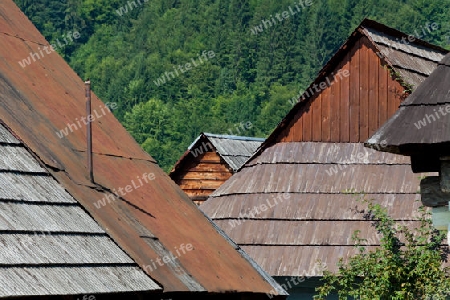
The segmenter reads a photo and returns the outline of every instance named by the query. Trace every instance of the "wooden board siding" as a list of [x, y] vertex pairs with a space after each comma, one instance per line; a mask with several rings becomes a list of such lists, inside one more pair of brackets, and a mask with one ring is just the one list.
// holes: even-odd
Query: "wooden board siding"
[[[330, 142], [364, 142], [385, 122], [395, 113], [404, 97], [405, 88], [395, 79], [390, 69], [386, 67], [378, 56], [372, 44], [364, 35], [352, 47], [341, 63], [338, 64], [328, 77], [332, 84], [309, 99], [304, 109], [300, 111], [279, 136], [277, 142], [299, 142], [303, 141]], [[347, 77], [342, 75], [346, 69], [351, 74]]]
[[[339, 133], [339, 137], [337, 140], [333, 140], [333, 142], [339, 141], [344, 142], [350, 142], [349, 124], [350, 102], [349, 104], [350, 90], [350, 77], [343, 77], [339, 86], [340, 88], [340, 98], [339, 100], [340, 114], [336, 114], [335, 118], [337, 119], [338, 129]], [[341, 68], [343, 72], [350, 72], [350, 53], [347, 53], [345, 60], [342, 62], [343, 66]]]
[[226, 166], [225, 162], [220, 157], [218, 153], [214, 151], [209, 151], [197, 157], [192, 156], [189, 162], [184, 165], [175, 178], [172, 178], [192, 200], [198, 205], [207, 199], [211, 193], [222, 185], [225, 181], [231, 177], [232, 173]]

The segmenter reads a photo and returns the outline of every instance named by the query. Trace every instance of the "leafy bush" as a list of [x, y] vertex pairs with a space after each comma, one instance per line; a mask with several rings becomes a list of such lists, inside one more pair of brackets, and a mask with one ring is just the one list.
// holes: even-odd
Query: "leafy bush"
[[445, 299], [450, 293], [450, 276], [448, 267], [443, 267], [443, 262], [448, 260], [449, 247], [443, 244], [446, 235], [433, 227], [429, 212], [424, 207], [420, 207], [418, 221], [421, 225], [417, 228], [396, 223], [388, 214], [387, 209], [361, 196], [361, 201], [367, 204], [368, 209], [364, 211], [364, 218], [371, 221], [380, 237], [380, 246], [374, 251], [368, 251], [363, 244], [367, 241], [359, 236], [360, 232], [356, 231], [352, 237], [358, 250], [358, 254], [350, 258], [345, 264], [341, 258], [338, 264], [338, 272], [334, 274], [328, 271], [324, 271], [324, 284], [315, 290], [319, 293], [314, 299], [324, 299], [332, 293], [337, 293], [340, 299]]

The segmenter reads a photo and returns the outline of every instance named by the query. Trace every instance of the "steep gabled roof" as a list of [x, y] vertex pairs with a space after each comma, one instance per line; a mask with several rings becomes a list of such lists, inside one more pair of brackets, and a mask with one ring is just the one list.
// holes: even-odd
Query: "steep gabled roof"
[[258, 148], [264, 140], [263, 138], [246, 137], [242, 136], [228, 135], [223, 135], [208, 133], [201, 133], [196, 139], [188, 148], [188, 149], [177, 162], [170, 173], [172, 175], [183, 165], [184, 161], [189, 159], [191, 154], [195, 149], [202, 148], [210, 142], [213, 148], [225, 162], [230, 170], [234, 172], [238, 170], [253, 154]]
[[425, 80], [423, 84], [412, 93], [401, 105], [399, 109], [366, 143], [366, 146], [380, 148], [379, 146], [382, 142], [385, 145], [379, 150], [406, 155], [413, 155], [422, 154], [438, 156], [444, 155], [450, 151], [450, 54], [447, 54], [442, 60], [432, 74]]
[[92, 294], [149, 291], [162, 291], [161, 287], [149, 278], [137, 264], [114, 243], [106, 233], [86, 212], [79, 203], [65, 191], [46, 169], [42, 168], [38, 162], [27, 150], [24, 145], [0, 124], [0, 239], [2, 244], [0, 254], [0, 297]]
[[[397, 40], [407, 35], [373, 21], [365, 20], [331, 59], [297, 103], [249, 161], [199, 207], [218, 224], [228, 235], [273, 276], [323, 276], [318, 259], [334, 272], [339, 258], [346, 258], [356, 253], [352, 236], [354, 230], [361, 230], [360, 236], [368, 239], [364, 244], [371, 248], [379, 245], [379, 239], [371, 224], [360, 212], [366, 206], [354, 200], [353, 192], [364, 192], [369, 199], [386, 207], [395, 220], [412, 224], [417, 218], [419, 179], [411, 172], [408, 158], [364, 148], [363, 142], [396, 111], [411, 84], [416, 85], [430, 74], [447, 51], [419, 40], [406, 46]], [[315, 93], [311, 93], [312, 86], [328, 81], [327, 87]], [[339, 80], [335, 75], [349, 70], [350, 77]], [[401, 73], [402, 79], [392, 73]], [[377, 101], [385, 96], [385, 101]]]
[[[255, 155], [261, 152], [269, 145], [273, 144], [287, 127], [291, 126], [290, 122], [295, 119], [299, 112], [308, 105], [308, 100], [314, 99], [314, 95], [309, 91], [314, 91], [313, 87], [325, 81], [346, 57], [352, 54], [352, 48], [356, 47], [363, 36], [370, 41], [370, 46], [377, 54], [380, 58], [382, 64], [387, 66], [392, 70], [391, 75], [400, 85], [404, 87], [404, 93], [403, 98], [405, 98], [411, 90], [415, 90], [432, 72], [436, 68], [438, 64], [449, 51], [445, 49], [428, 43], [420, 39], [416, 39], [410, 43], [407, 34], [394, 29], [372, 20], [365, 19], [353, 32], [350, 36], [321, 70], [316, 78], [299, 99], [299, 101], [279, 124], [266, 140]], [[387, 107], [392, 110], [397, 107]], [[385, 116], [379, 116], [381, 120]], [[358, 139], [357, 141], [366, 141]]]
[[[90, 182], [86, 165], [86, 132], [83, 118], [85, 114], [85, 96], [83, 82], [56, 52], [48, 54], [43, 49], [50, 45], [11, 0], [2, 0], [0, 6], [0, 118], [39, 158], [52, 175], [93, 217], [133, 260], [137, 262], [150, 276], [162, 286], [165, 292], [181, 292], [188, 291], [218, 293], [267, 293], [279, 286], [236, 246], [224, 237], [181, 190], [157, 165], [153, 158], [144, 152], [97, 97], [92, 97], [93, 115], [94, 183]], [[18, 63], [31, 56], [36, 59], [24, 68]], [[189, 244], [191, 251], [180, 251]], [[172, 258], [161, 264], [161, 260], [167, 257]]]

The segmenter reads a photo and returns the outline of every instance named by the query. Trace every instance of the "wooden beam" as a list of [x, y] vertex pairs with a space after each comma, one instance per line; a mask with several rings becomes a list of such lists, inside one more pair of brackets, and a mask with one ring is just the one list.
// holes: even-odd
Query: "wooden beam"
[[421, 180], [420, 185], [421, 196], [421, 200], [423, 205], [429, 207], [435, 207], [440, 206], [447, 205], [450, 199], [450, 194], [446, 193], [441, 190], [441, 180], [439, 176], [430, 176]]
[[433, 225], [436, 229], [444, 231], [446, 231], [449, 229], [450, 219], [450, 213], [449, 206], [444, 206], [440, 207], [436, 207], [432, 208], [432, 217]]

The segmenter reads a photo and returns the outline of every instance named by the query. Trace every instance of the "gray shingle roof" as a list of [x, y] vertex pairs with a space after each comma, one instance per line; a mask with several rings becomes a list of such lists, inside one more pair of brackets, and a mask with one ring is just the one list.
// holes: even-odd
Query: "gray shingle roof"
[[248, 137], [229, 135], [223, 135], [208, 133], [203, 133], [190, 145], [189, 149], [191, 149], [200, 141], [203, 136], [207, 138], [212, 144], [218, 153], [225, 161], [233, 171], [236, 171], [249, 159], [262, 143], [265, 139], [261, 138]]
[[23, 145], [0, 123], [0, 283], [0, 297], [23, 296], [86, 294], [160, 290], [159, 286], [144, 273], [131, 258], [120, 249], [97, 223], [87, 213], [38, 162]]
[[200, 209], [207, 215], [237, 244], [247, 253], [267, 272], [273, 276], [322, 276], [322, 269], [318, 267], [317, 260], [321, 260], [327, 267], [329, 271], [337, 271], [336, 263], [342, 256], [345, 260], [357, 252], [351, 237], [354, 230], [361, 230], [361, 235], [368, 240], [364, 244], [370, 249], [380, 244], [375, 230], [359, 211], [366, 208], [364, 204], [357, 202], [356, 195], [345, 191], [365, 192], [367, 197], [387, 208], [390, 215], [396, 220], [410, 224], [416, 219], [416, 212], [420, 205], [418, 191], [419, 181], [416, 175], [411, 172], [408, 158], [365, 148], [361, 143], [291, 142], [275, 144], [250, 161], [213, 193], [207, 201], [200, 205]]
[[399, 109], [365, 144], [369, 147], [379, 147], [384, 142], [384, 147], [380, 150], [405, 155], [422, 155], [433, 156], [446, 155], [450, 148], [450, 115], [447, 110], [450, 109], [450, 54], [447, 54], [435, 70], [418, 89], [413, 92], [401, 105]]
[[365, 20], [361, 25], [364, 29], [365, 33], [375, 44], [379, 51], [381, 56], [385, 57], [405, 82], [412, 86], [413, 91], [416, 88], [431, 74], [447, 52], [445, 49], [441, 49], [425, 43], [417, 39], [409, 41], [406, 35], [393, 29], [388, 28], [383, 25], [370, 20]]

